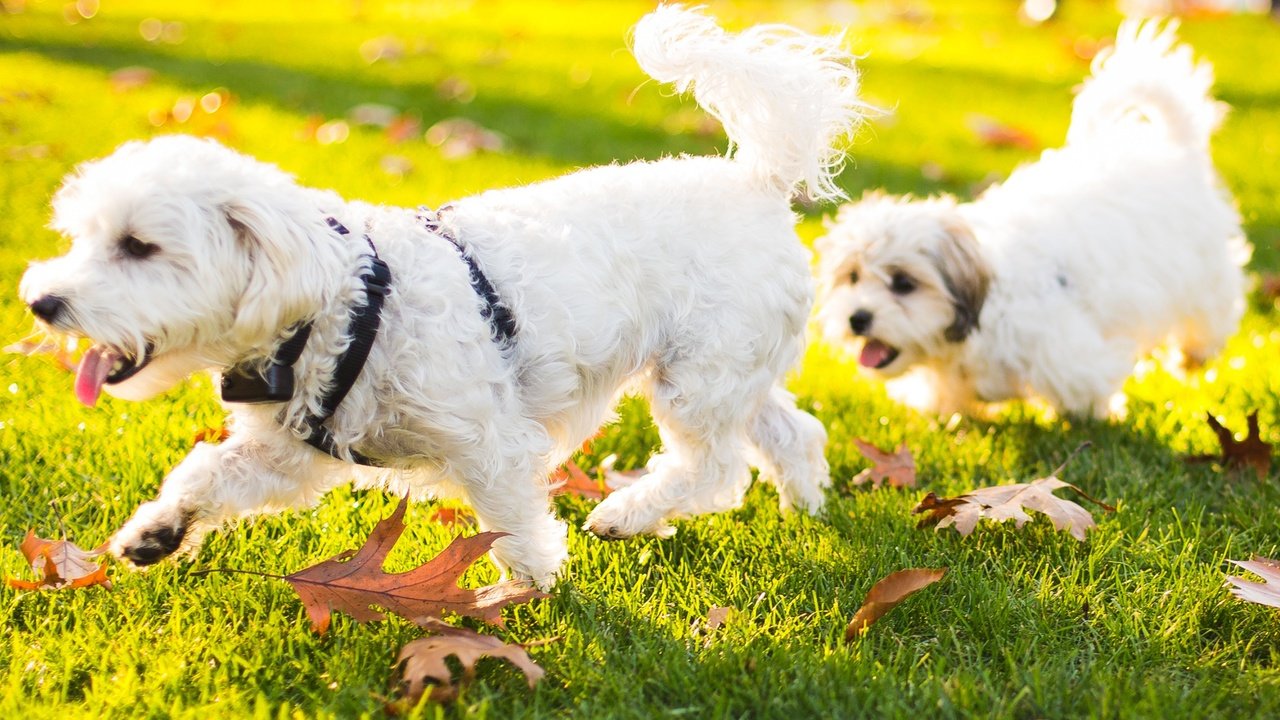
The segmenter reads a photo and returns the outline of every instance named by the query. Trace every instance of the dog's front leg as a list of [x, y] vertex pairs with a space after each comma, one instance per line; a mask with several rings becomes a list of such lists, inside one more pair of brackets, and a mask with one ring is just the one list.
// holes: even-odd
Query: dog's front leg
[[316, 466], [314, 450], [301, 444], [295, 449], [273, 448], [239, 435], [219, 445], [201, 443], [166, 476], [158, 497], [139, 506], [132, 517], [110, 540], [110, 551], [138, 567], [153, 564], [179, 550], [195, 551], [207, 532], [234, 518], [259, 512], [278, 510], [313, 502], [328, 488], [323, 479], [329, 475]]

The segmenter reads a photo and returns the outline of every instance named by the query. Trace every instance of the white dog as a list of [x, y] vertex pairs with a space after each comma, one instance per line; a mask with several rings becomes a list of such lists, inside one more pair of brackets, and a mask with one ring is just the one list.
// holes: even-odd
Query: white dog
[[[838, 194], [830, 180], [842, 160], [837, 144], [861, 119], [855, 71], [836, 38], [814, 38], [780, 26], [727, 34], [706, 16], [673, 5], [652, 12], [634, 28], [634, 54], [651, 77], [693, 91], [701, 106], [721, 119], [736, 150], [731, 157], [688, 157], [595, 168], [543, 183], [465, 198], [436, 213], [367, 205], [296, 185], [285, 173], [206, 140], [174, 136], [126, 144], [111, 156], [81, 166], [54, 197], [54, 227], [74, 239], [69, 254], [29, 268], [20, 293], [48, 329], [93, 339], [76, 379], [77, 395], [91, 405], [103, 389], [118, 397], [144, 400], [201, 368], [220, 374], [233, 419], [231, 438], [219, 445], [201, 444], [167, 476], [157, 499], [144, 504], [113, 538], [112, 551], [140, 566], [196, 545], [204, 532], [233, 518], [305, 504], [355, 475], [358, 483], [426, 495], [458, 494], [470, 503], [484, 528], [510, 533], [494, 545], [494, 560], [511, 574], [549, 586], [566, 557], [566, 526], [551, 513], [547, 475], [606, 420], [619, 393], [633, 387], [648, 399], [664, 444], [642, 480], [609, 496], [591, 514], [586, 527], [604, 538], [671, 533], [668, 519], [735, 508], [749, 483], [749, 458], [777, 488], [783, 508], [820, 509], [829, 479], [821, 423], [799, 409], [780, 383], [800, 355], [813, 293], [808, 251], [796, 239], [789, 197], [800, 181], [819, 198]], [[372, 320], [377, 333], [361, 370], [359, 341]], [[375, 253], [391, 271], [382, 307], [384, 277], [375, 279]], [[354, 354], [356, 375], [342, 367]], [[344, 459], [382, 467], [359, 469]]]
[[1232, 200], [1219, 181], [1209, 156], [1209, 140], [1224, 111], [1209, 95], [1213, 70], [1194, 62], [1189, 48], [1175, 45], [1174, 26], [1130, 23], [1121, 27], [1114, 50], [1100, 54], [1075, 102], [1066, 147], [1049, 151], [974, 202], [962, 205], [948, 197], [916, 201], [874, 194], [841, 209], [828, 234], [818, 241], [823, 289], [819, 321], [828, 340], [848, 343], [857, 351], [859, 364], [874, 376], [888, 378], [890, 394], [925, 411], [946, 413], [975, 409], [976, 402], [1035, 396], [1068, 413], [1102, 415], [1141, 355], [1168, 341], [1194, 363], [1210, 358], [1235, 330], [1244, 308], [1242, 266], [1249, 254]]

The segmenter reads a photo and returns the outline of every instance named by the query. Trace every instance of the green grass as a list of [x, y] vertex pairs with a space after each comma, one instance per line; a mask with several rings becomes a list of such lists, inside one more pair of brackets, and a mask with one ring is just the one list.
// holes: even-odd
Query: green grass
[[[1207, 410], [1239, 429], [1254, 408], [1270, 441], [1280, 437], [1280, 310], [1256, 295], [1244, 326], [1221, 358], [1183, 382], [1155, 369], [1129, 383], [1130, 415], [1120, 422], [1053, 422], [1017, 404], [990, 421], [941, 422], [898, 408], [830, 349], [814, 345], [792, 387], [829, 427], [836, 487], [821, 518], [780, 516], [772, 490], [754, 486], [742, 510], [681, 522], [673, 539], [604, 543], [571, 530], [572, 559], [554, 597], [510, 610], [502, 636], [518, 641], [561, 638], [531, 651], [549, 674], [533, 692], [512, 669], [490, 660], [456, 707], [419, 709], [418, 716], [731, 717], [974, 716], [979, 717], [1254, 717], [1280, 714], [1280, 630], [1274, 610], [1236, 602], [1222, 586], [1226, 559], [1280, 553], [1277, 479], [1225, 478], [1209, 465], [1185, 466], [1179, 456], [1212, 449]], [[0, 339], [8, 344], [32, 329], [15, 289], [26, 261], [64, 250], [66, 242], [45, 228], [49, 197], [68, 169], [129, 139], [222, 123], [228, 143], [295, 172], [302, 181], [375, 202], [434, 205], [484, 188], [530, 182], [594, 163], [715, 151], [724, 138], [699, 134], [693, 107], [644, 79], [623, 47], [626, 30], [649, 6], [643, 2], [509, 2], [445, 3], [105, 2], [96, 17], [68, 25], [62, 3], [32, 2], [0, 21]], [[379, 717], [397, 648], [420, 631], [397, 620], [361, 626], [340, 617], [325, 638], [312, 635], [299, 602], [283, 582], [237, 575], [192, 575], [213, 566], [288, 573], [357, 545], [394, 502], [379, 494], [341, 490], [314, 509], [264, 519], [212, 537], [194, 562], [171, 562], [139, 575], [117, 570], [112, 591], [0, 594], [0, 717]], [[962, 193], [1032, 157], [1024, 151], [983, 147], [967, 127], [973, 113], [1012, 123], [1052, 147], [1066, 130], [1071, 88], [1088, 71], [1072, 44], [1108, 37], [1118, 21], [1107, 2], [1066, 2], [1066, 16], [1038, 29], [1017, 25], [1008, 2], [913, 3], [908, 13], [891, 3], [712, 3], [729, 24], [784, 20], [823, 30], [832, 11], [849, 15], [851, 48], [864, 54], [866, 98], [895, 110], [862, 133], [842, 182], [850, 190]], [[0, 357], [0, 575], [25, 573], [17, 545], [28, 526], [95, 545], [122, 523], [187, 449], [195, 431], [221, 422], [208, 378], [196, 378], [155, 402], [82, 408], [72, 400], [70, 377], [43, 358]], [[1188, 20], [1181, 34], [1218, 68], [1220, 96], [1235, 107], [1214, 144], [1217, 161], [1244, 214], [1258, 273], [1280, 269], [1280, 65], [1280, 27], [1262, 18]], [[1119, 507], [1081, 544], [1040, 520], [1022, 529], [983, 527], [971, 537], [914, 529], [909, 510], [925, 489], [948, 493], [1042, 476], [1083, 440], [1095, 443], [1063, 476]], [[346, 143], [324, 146], [299, 137], [310, 117], [337, 118], [361, 101], [386, 103], [420, 115], [424, 125], [462, 115], [504, 134], [508, 151], [451, 161], [421, 140], [391, 147], [379, 131], [354, 127]], [[841, 643], [844, 626], [875, 579], [903, 567], [943, 565], [951, 574], [894, 611], [851, 647]], [[866, 464], [850, 440], [911, 445], [920, 467], [922, 491], [849, 491], [847, 480]], [[618, 451], [622, 467], [641, 463], [657, 442], [641, 404], [631, 403], [596, 446], [597, 455]], [[417, 505], [391, 565], [403, 569], [443, 549], [451, 532], [428, 521], [430, 506]], [[151, 127], [147, 114], [220, 88], [234, 96], [230, 106], [184, 126]], [[402, 39], [407, 54], [396, 62], [364, 63], [360, 44], [383, 35]], [[138, 26], [150, 16], [183, 24], [181, 43], [144, 42]], [[111, 90], [109, 73], [134, 64], [154, 69], [153, 82], [125, 93]], [[703, 633], [695, 625], [716, 604], [737, 608], [727, 626]], [[435, 88], [450, 77], [474, 87], [470, 103], [444, 99]], [[560, 498], [559, 511], [576, 529], [592, 503]], [[408, 158], [415, 170], [401, 178], [378, 169], [388, 153]], [[486, 560], [466, 575], [477, 585], [497, 576]], [[801, 225], [806, 239], [821, 232], [816, 213]]]

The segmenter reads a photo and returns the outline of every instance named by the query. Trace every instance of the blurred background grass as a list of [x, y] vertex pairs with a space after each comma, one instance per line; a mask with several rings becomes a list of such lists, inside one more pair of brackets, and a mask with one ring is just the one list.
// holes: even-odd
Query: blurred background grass
[[[792, 386], [829, 427], [837, 488], [821, 518], [781, 517], [770, 489], [753, 488], [742, 511], [682, 522], [675, 538], [604, 544], [572, 531], [573, 560], [554, 598], [510, 611], [505, 638], [563, 638], [532, 651], [550, 674], [533, 693], [507, 667], [483, 665], [479, 681], [453, 709], [420, 708], [420, 716], [741, 717], [904, 715], [1011, 717], [1261, 716], [1280, 713], [1279, 634], [1272, 611], [1234, 602], [1221, 587], [1226, 558], [1280, 552], [1276, 485], [1182, 464], [1180, 454], [1212, 450], [1205, 411], [1238, 428], [1255, 408], [1269, 440], [1280, 440], [1280, 327], [1274, 298], [1255, 291], [1244, 327], [1220, 360], [1184, 381], [1150, 367], [1128, 385], [1131, 413], [1122, 423], [1056, 423], [1017, 405], [993, 421], [940, 422], [897, 408], [835, 352], [816, 343]], [[19, 2], [4, 0], [0, 40], [0, 341], [18, 341], [33, 327], [15, 292], [25, 262], [65, 250], [65, 241], [46, 229], [49, 198], [64, 173], [124, 141], [168, 132], [204, 133], [352, 198], [404, 205], [437, 204], [488, 188], [535, 181], [593, 164], [722, 151], [724, 136], [694, 106], [644, 78], [626, 49], [626, 31], [652, 2], [591, 2]], [[281, 582], [235, 576], [191, 577], [190, 570], [217, 565], [286, 573], [357, 545], [392, 503], [378, 494], [339, 491], [314, 510], [266, 519], [212, 538], [197, 559], [118, 576], [113, 591], [37, 594], [0, 590], [0, 713], [14, 717], [354, 717], [380, 714], [397, 648], [418, 631], [396, 621], [361, 627], [340, 619], [325, 639], [311, 636], [298, 602]], [[888, 111], [860, 133], [841, 183], [855, 197], [867, 188], [967, 196], [1063, 138], [1073, 89], [1120, 20], [1111, 3], [1067, 0], [1054, 20], [1034, 26], [1019, 22], [1014, 1], [712, 2], [709, 9], [731, 27], [781, 20], [817, 32], [848, 26], [847, 43], [862, 59], [865, 98]], [[189, 447], [194, 433], [222, 422], [207, 378], [197, 378], [154, 402], [82, 408], [73, 401], [70, 377], [47, 359], [5, 355], [0, 370], [0, 573], [24, 573], [17, 545], [28, 526], [94, 545], [121, 524]], [[1280, 265], [1280, 65], [1280, 28], [1260, 16], [1196, 14], [1180, 34], [1217, 68], [1219, 96], [1234, 107], [1213, 147], [1256, 249], [1251, 271], [1269, 275]], [[1084, 439], [1096, 443], [1064, 476], [1120, 507], [1084, 545], [1035, 522], [1022, 531], [988, 528], [967, 539], [913, 529], [908, 512], [920, 493], [850, 491], [846, 481], [864, 465], [852, 437], [914, 449], [924, 488], [943, 493], [1042, 476]], [[898, 609], [852, 648], [840, 644], [844, 624], [875, 579], [902, 566], [950, 565], [950, 577]], [[632, 401], [582, 464], [616, 451], [622, 468], [641, 464], [657, 442], [641, 404]], [[393, 567], [420, 563], [443, 547], [454, 530], [429, 523], [429, 507], [414, 507]], [[697, 623], [716, 604], [737, 609], [726, 627], [707, 633]], [[559, 510], [576, 527], [591, 503], [562, 497]], [[811, 208], [800, 229], [811, 240], [832, 208]], [[472, 584], [495, 579], [483, 561], [466, 576]]]

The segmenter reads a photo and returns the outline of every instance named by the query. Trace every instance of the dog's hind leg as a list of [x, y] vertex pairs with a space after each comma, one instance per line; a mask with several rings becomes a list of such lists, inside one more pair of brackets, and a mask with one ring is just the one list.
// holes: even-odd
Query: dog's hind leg
[[766, 399], [773, 380], [759, 369], [746, 377], [726, 377], [733, 373], [723, 358], [705, 358], [699, 363], [686, 361], [658, 370], [647, 387], [651, 413], [662, 439], [662, 451], [650, 459], [646, 476], [606, 497], [589, 516], [584, 527], [599, 536], [612, 540], [643, 534], [666, 536], [674, 532], [667, 522], [670, 518], [717, 512], [740, 506], [751, 476], [745, 456], [749, 423]]
[[830, 485], [829, 466], [825, 456], [827, 434], [822, 424], [814, 417], [796, 407], [794, 397], [781, 387], [775, 387], [748, 428], [753, 463], [760, 471], [760, 479], [776, 485], [782, 510], [797, 509], [815, 513], [822, 507], [824, 500], [823, 490]]

